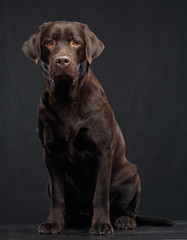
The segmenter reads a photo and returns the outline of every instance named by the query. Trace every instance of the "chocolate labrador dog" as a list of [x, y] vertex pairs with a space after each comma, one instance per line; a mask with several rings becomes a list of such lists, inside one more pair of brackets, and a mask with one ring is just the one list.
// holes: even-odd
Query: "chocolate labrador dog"
[[91, 61], [99, 56], [104, 49], [104, 45], [86, 25], [78, 22], [56, 21], [42, 24], [32, 36], [24, 44], [22, 49], [26, 56], [39, 63], [45, 79], [45, 85], [41, 95], [38, 113], [38, 134], [44, 150], [44, 159], [49, 178], [48, 185], [48, 190], [51, 201], [50, 213], [48, 219], [38, 227], [38, 231], [45, 234], [61, 232], [65, 224], [82, 224], [86, 222], [91, 224], [90, 234], [113, 234], [112, 224], [119, 229], [131, 229], [136, 227], [137, 223], [168, 225], [173, 225], [172, 220], [156, 218], [137, 216], [136, 211], [140, 201], [140, 179], [136, 170], [136, 166], [128, 161], [125, 156], [125, 143], [120, 129], [116, 121], [103, 89], [90, 68]]

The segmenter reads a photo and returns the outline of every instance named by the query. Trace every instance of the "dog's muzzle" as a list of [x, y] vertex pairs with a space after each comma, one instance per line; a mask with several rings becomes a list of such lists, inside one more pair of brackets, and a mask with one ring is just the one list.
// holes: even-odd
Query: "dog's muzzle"
[[[56, 58], [55, 57], [55, 62], [58, 67], [63, 68], [64, 68], [70, 64], [70, 60], [68, 56], [61, 56]], [[47, 77], [50, 82], [54, 85], [54, 81], [51, 79], [50, 78], [50, 65], [41, 60], [41, 67], [45, 76]], [[86, 60], [82, 62], [77, 65], [77, 70], [79, 80], [81, 78], [82, 78], [86, 71], [87, 67], [87, 62]], [[71, 82], [74, 86], [76, 82], [76, 79], [71, 79]]]

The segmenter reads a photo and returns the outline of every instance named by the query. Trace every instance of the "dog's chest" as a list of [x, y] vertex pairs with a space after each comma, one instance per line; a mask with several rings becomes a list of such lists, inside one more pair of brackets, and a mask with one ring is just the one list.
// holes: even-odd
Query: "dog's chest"
[[[70, 159], [77, 158], [84, 158], [87, 154], [87, 156], [91, 154], [96, 153], [97, 147], [92, 136], [92, 132], [88, 125], [81, 119], [79, 115], [75, 110], [69, 109], [63, 109], [58, 113], [48, 109], [44, 109], [42, 113], [42, 118], [44, 125], [44, 141], [45, 147], [48, 152], [52, 152], [56, 154], [62, 155], [66, 154]], [[41, 111], [40, 114], [41, 116]]]

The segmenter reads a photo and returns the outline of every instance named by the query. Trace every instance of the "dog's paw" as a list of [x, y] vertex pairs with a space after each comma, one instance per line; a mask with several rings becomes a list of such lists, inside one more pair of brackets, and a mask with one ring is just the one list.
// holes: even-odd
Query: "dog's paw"
[[98, 223], [94, 224], [93, 225], [89, 231], [90, 234], [95, 235], [109, 235], [114, 233], [114, 231], [112, 225], [110, 223], [106, 224], [96, 224]]
[[117, 229], [121, 229], [125, 230], [132, 229], [136, 228], [136, 221], [131, 217], [126, 216], [122, 216], [120, 217], [115, 221], [114, 225]]
[[63, 227], [62, 224], [61, 224], [54, 222], [56, 223], [51, 223], [45, 222], [41, 224], [38, 228], [38, 233], [43, 234], [56, 234], [62, 231]]

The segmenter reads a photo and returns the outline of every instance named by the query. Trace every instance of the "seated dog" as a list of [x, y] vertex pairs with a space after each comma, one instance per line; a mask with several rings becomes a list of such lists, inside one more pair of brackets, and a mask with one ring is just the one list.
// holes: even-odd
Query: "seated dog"
[[105, 93], [90, 68], [91, 61], [99, 56], [104, 49], [104, 45], [88, 27], [84, 24], [76, 22], [57, 21], [45, 23], [23, 44], [23, 53], [39, 64], [45, 79], [45, 85], [41, 95], [38, 113], [38, 134], [44, 150], [44, 159], [49, 178], [48, 185], [48, 190], [51, 201], [50, 213], [48, 219], [38, 227], [38, 231], [45, 234], [61, 232], [65, 224], [82, 224], [86, 222], [91, 224], [90, 234], [113, 234], [112, 224], [119, 229], [128, 229], [135, 228], [137, 223], [169, 225], [173, 224], [172, 220], [156, 218], [137, 216], [136, 211], [140, 201], [140, 179], [136, 170], [136, 166], [128, 161], [125, 156], [125, 143], [120, 129], [115, 119], [114, 114], [107, 100]]

